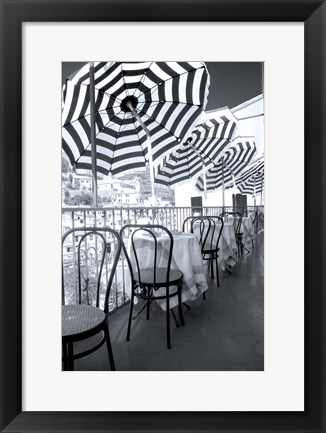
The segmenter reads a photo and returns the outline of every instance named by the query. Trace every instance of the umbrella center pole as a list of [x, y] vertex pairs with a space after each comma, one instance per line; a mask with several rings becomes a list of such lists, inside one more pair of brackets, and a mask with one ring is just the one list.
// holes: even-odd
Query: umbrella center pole
[[127, 106], [130, 110], [141, 126], [146, 134], [147, 142], [148, 159], [150, 172], [151, 192], [152, 199], [155, 204], [156, 204], [155, 192], [154, 185], [154, 175], [153, 160], [151, 143], [151, 139], [149, 130], [144, 123], [135, 109], [130, 102], [127, 102]]
[[94, 73], [94, 63], [90, 62], [89, 74], [90, 78], [90, 118], [91, 124], [90, 122], [91, 129], [90, 133], [91, 143], [91, 150], [92, 172], [92, 195], [93, 207], [98, 207], [97, 180], [97, 155], [96, 150], [95, 117], [95, 96]]
[[191, 148], [192, 148], [194, 152], [198, 155], [201, 160], [202, 164], [202, 172], [204, 188], [204, 198], [205, 202], [204, 205], [206, 205], [207, 195], [207, 184], [205, 168], [205, 164], [204, 159], [200, 153], [194, 146], [193, 144], [189, 143]]
[[[207, 199], [207, 183], [205, 170], [205, 166], [203, 158], [201, 158], [202, 162], [203, 181], [204, 185], [204, 196], [205, 202]], [[206, 202], [205, 203], [206, 206]]]
[[256, 180], [254, 177], [254, 206], [256, 212]]
[[225, 209], [225, 192], [224, 175], [224, 161], [222, 157], [222, 208], [224, 213]]

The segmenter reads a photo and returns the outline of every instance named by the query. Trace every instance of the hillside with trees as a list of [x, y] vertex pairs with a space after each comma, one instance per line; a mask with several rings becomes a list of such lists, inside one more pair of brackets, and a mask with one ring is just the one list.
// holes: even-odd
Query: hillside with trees
[[[75, 174], [75, 170], [71, 169], [67, 161], [62, 157], [62, 200], [63, 206], [90, 206], [92, 203], [92, 197], [91, 190], [85, 187], [81, 187], [77, 179], [73, 184], [73, 175]], [[119, 175], [119, 180], [133, 180], [138, 179], [140, 187], [140, 193], [143, 201], [147, 199], [151, 196], [151, 187], [149, 171], [145, 169], [143, 170], [139, 170], [129, 171], [124, 174], [123, 173]], [[168, 187], [155, 183], [155, 194], [157, 198], [167, 202], [171, 205], [175, 205], [175, 197], [174, 190]], [[110, 206], [112, 202], [108, 193], [102, 192], [104, 193], [99, 193], [98, 197], [100, 206]]]

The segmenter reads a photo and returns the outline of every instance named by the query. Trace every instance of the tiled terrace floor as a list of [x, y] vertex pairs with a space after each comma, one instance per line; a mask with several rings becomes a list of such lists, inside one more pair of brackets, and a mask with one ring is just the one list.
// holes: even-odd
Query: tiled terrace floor
[[[209, 286], [205, 301], [201, 297], [190, 304], [191, 308], [185, 315], [185, 326], [176, 328], [172, 316], [171, 321], [172, 350], [166, 349], [165, 316], [162, 310], [156, 305], [151, 305], [151, 318], [147, 322], [144, 313], [132, 322], [131, 342], [125, 342], [129, 307], [124, 307], [110, 317], [110, 331], [117, 370], [178, 371], [193, 371], [197, 370], [210, 371], [258, 371], [264, 369], [264, 245], [263, 231], [261, 232], [255, 242], [255, 250], [242, 257], [230, 276], [227, 272], [220, 271], [220, 288], [216, 287], [216, 282], [208, 278]], [[91, 355], [75, 362], [75, 370], [109, 370], [106, 346], [102, 346], [98, 351]]]

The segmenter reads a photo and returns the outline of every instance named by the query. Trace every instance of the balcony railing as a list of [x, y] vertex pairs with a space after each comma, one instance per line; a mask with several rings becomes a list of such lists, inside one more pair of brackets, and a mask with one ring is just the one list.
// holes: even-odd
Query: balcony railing
[[[124, 224], [147, 223], [164, 225], [172, 231], [177, 230], [181, 231], [183, 222], [188, 217], [194, 215], [211, 215], [217, 216], [223, 211], [223, 207], [200, 207], [109, 207], [103, 208], [83, 207], [66, 207], [62, 209], [62, 234], [72, 228], [95, 227], [109, 227], [119, 231]], [[114, 280], [109, 301], [109, 311], [112, 312], [120, 308], [129, 302], [128, 292], [126, 289], [127, 281], [129, 281], [126, 261], [122, 254], [120, 259]], [[65, 275], [69, 277], [71, 287], [68, 297], [68, 302], [75, 302], [77, 295], [77, 277], [75, 264], [76, 262], [76, 241], [75, 237], [63, 248], [63, 264]], [[224, 211], [238, 211], [245, 216], [250, 215], [255, 216], [254, 223], [255, 231], [258, 232], [264, 228], [264, 206], [249, 206], [245, 209], [235, 209], [232, 207], [224, 207]], [[110, 253], [108, 253], [109, 259], [106, 265], [106, 271], [103, 283], [107, 280], [107, 276], [110, 269]]]

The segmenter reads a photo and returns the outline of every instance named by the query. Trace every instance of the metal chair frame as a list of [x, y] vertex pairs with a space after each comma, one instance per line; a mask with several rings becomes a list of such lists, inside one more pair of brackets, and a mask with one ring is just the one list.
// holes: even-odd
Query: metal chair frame
[[[150, 304], [156, 300], [166, 300], [166, 321], [167, 343], [167, 348], [171, 350], [170, 313], [170, 298], [174, 296], [178, 296], [178, 309], [181, 323], [184, 327], [184, 322], [182, 308], [181, 292], [182, 288], [182, 280], [183, 276], [181, 271], [177, 271], [182, 275], [176, 280], [170, 281], [172, 255], [174, 242], [172, 234], [167, 228], [161, 225], [139, 224], [127, 224], [122, 227], [120, 231], [120, 236], [122, 240], [122, 246], [127, 261], [131, 276], [131, 294], [130, 307], [126, 340], [130, 342], [131, 326], [131, 322], [147, 307], [146, 319], [149, 320], [149, 314]], [[143, 269], [140, 268], [139, 260], [135, 243], [135, 239], [136, 233], [144, 232], [154, 239], [154, 251], [153, 268], [146, 269], [153, 272], [153, 279], [149, 282], [142, 281], [142, 273]], [[154, 231], [155, 229], [159, 229], [168, 235], [170, 243], [168, 258], [166, 268], [161, 268], [157, 268], [157, 258], [158, 244]], [[133, 267], [130, 255], [123, 239], [123, 231], [133, 229], [133, 232], [130, 237], [131, 243], [131, 249], [135, 258], [135, 266], [136, 272], [133, 271]], [[134, 318], [133, 311], [135, 297], [139, 298], [145, 301], [144, 305]], [[157, 275], [158, 269], [160, 269], [166, 272], [166, 277], [164, 281], [158, 282]], [[163, 287], [167, 288], [165, 295], [155, 295], [155, 291]], [[170, 293], [170, 288], [177, 285], [177, 290]]]
[[[216, 267], [217, 287], [219, 287], [219, 272], [218, 268], [219, 248], [219, 244], [224, 225], [223, 219], [218, 216], [214, 216], [206, 215], [207, 216], [198, 217], [192, 222], [193, 226], [198, 220], [200, 223], [200, 236], [199, 243], [201, 247], [202, 258], [204, 261], [208, 261], [211, 268], [211, 278], [214, 278], [214, 260]], [[214, 234], [219, 230], [216, 244], [214, 242]], [[210, 241], [206, 242], [209, 238], [210, 236]]]
[[[106, 342], [111, 370], [115, 371], [115, 365], [111, 343], [108, 322], [108, 305], [109, 297], [114, 276], [117, 266], [121, 251], [121, 240], [119, 234], [113, 229], [105, 227], [83, 227], [71, 229], [64, 234], [62, 240], [62, 246], [68, 236], [76, 232], [86, 231], [78, 242], [77, 251], [78, 279], [78, 305], [82, 305], [82, 277], [80, 268], [81, 266], [81, 244], [91, 235], [97, 235], [103, 242], [104, 248], [97, 279], [96, 302], [96, 308], [100, 310], [100, 292], [101, 280], [104, 263], [105, 258], [107, 254], [107, 243], [105, 237], [101, 232], [110, 233], [114, 236], [117, 242], [117, 248], [105, 292], [104, 309], [103, 307], [104, 316], [104, 320], [93, 328], [85, 331], [67, 336], [62, 336], [62, 358], [64, 370], [74, 370], [74, 360], [84, 357], [96, 351]], [[87, 339], [99, 333], [103, 333], [101, 341], [87, 350], [75, 354], [73, 346], [75, 342]], [[65, 303], [64, 270], [62, 262], [62, 305], [64, 309]], [[88, 292], [88, 280], [86, 280], [86, 289]]]
[[243, 237], [243, 233], [241, 232], [242, 218], [242, 214], [238, 212], [224, 212], [220, 214], [221, 219], [229, 216], [233, 216], [233, 223], [235, 236], [237, 244], [238, 254], [239, 258], [243, 253], [244, 248], [249, 254], [249, 251], [244, 245], [242, 241]]

